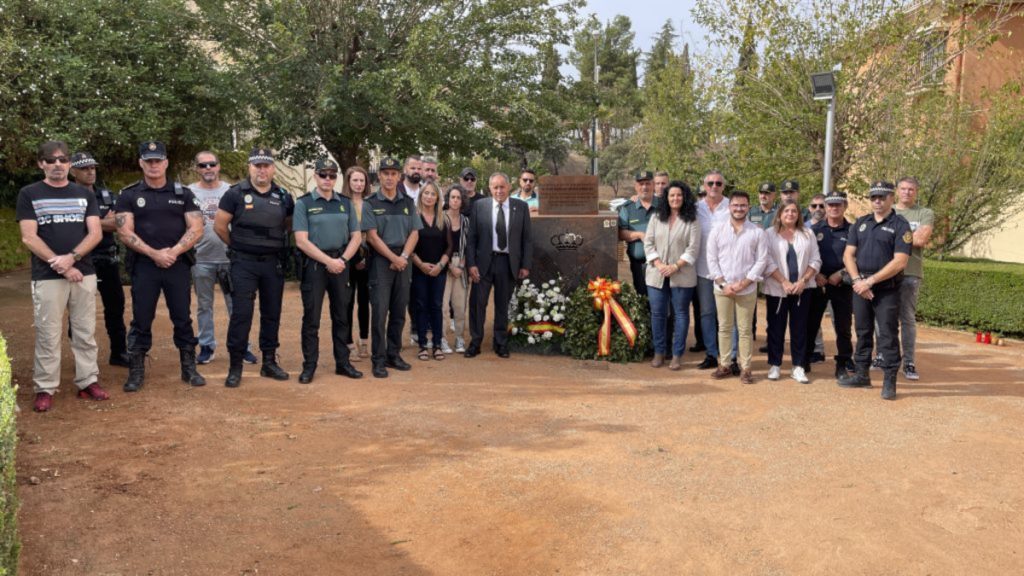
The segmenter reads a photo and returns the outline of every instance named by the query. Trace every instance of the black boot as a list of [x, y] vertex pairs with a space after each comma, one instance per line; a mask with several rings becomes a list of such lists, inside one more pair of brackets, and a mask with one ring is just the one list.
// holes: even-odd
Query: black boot
[[301, 384], [307, 384], [311, 383], [315, 375], [316, 365], [310, 366], [304, 366], [298, 378], [298, 382]]
[[853, 388], [862, 387], [871, 387], [871, 383], [869, 373], [868, 366], [863, 366], [857, 365], [855, 373], [846, 375], [845, 377], [839, 379], [838, 384], [841, 387]]
[[126, 352], [122, 351], [114, 351], [112, 350], [110, 354], [109, 361], [109, 365], [113, 366], [124, 367], [130, 367], [130, 363], [129, 356]]
[[181, 380], [193, 386], [204, 386], [206, 382], [205, 378], [198, 373], [196, 367], [196, 355], [194, 349], [183, 348], [179, 350], [181, 373]]
[[849, 375], [845, 361], [837, 361], [835, 371], [835, 377], [837, 381], [841, 380]]
[[230, 360], [228, 374], [225, 381], [225, 386], [229, 388], [236, 388], [240, 386], [242, 378], [242, 357], [235, 358], [233, 356]]
[[269, 377], [277, 380], [284, 381], [289, 379], [289, 374], [282, 369], [277, 363], [275, 354], [271, 353], [264, 353], [263, 358], [263, 362], [260, 373], [264, 377]]
[[145, 352], [132, 352], [129, 356], [129, 375], [123, 386], [124, 392], [135, 392], [141, 389], [144, 383], [145, 373]]
[[887, 371], [884, 376], [882, 392], [881, 393], [881, 398], [885, 400], [894, 400], [896, 395], [896, 389], [897, 371]]

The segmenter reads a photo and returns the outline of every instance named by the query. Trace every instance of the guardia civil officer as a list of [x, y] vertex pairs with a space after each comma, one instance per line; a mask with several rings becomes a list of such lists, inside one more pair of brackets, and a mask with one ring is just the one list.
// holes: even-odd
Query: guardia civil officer
[[95, 195], [99, 209], [102, 238], [99, 244], [91, 253], [93, 263], [96, 273], [97, 286], [103, 304], [105, 325], [110, 343], [109, 364], [115, 366], [129, 366], [127, 350], [127, 333], [124, 320], [125, 298], [119, 270], [119, 249], [115, 241], [116, 226], [114, 216], [115, 196], [110, 190], [98, 182], [97, 175], [98, 162], [89, 152], [81, 151], [71, 155], [71, 174], [76, 183], [86, 188]]
[[151, 328], [159, 295], [163, 293], [173, 326], [173, 340], [180, 353], [181, 379], [194, 386], [205, 386], [205, 379], [197, 372], [195, 351], [198, 341], [192, 328], [190, 270], [194, 260], [193, 247], [203, 235], [203, 219], [198, 203], [190, 189], [166, 178], [168, 163], [164, 142], [146, 141], [140, 145], [140, 164], [144, 178], [120, 191], [115, 208], [115, 224], [122, 243], [127, 247], [132, 281], [132, 300], [133, 316], [128, 334], [129, 376], [123, 387], [126, 392], [138, 391], [143, 386], [145, 374], [144, 359], [152, 344]]
[[299, 378], [299, 383], [310, 383], [314, 377], [319, 355], [319, 330], [325, 291], [330, 300], [331, 331], [336, 374], [360, 379], [363, 375], [350, 364], [350, 350], [345, 341], [350, 332], [348, 309], [353, 290], [349, 283], [349, 261], [358, 251], [362, 241], [358, 220], [353, 212], [351, 200], [333, 190], [338, 177], [339, 167], [333, 160], [323, 158], [316, 161], [315, 172], [316, 188], [297, 199], [294, 215], [294, 229], [296, 245], [302, 253], [301, 291], [303, 306], [302, 335], [303, 368]]
[[877, 337], [877, 347], [884, 373], [882, 398], [888, 400], [895, 399], [897, 374], [900, 364], [898, 325], [900, 301], [900, 290], [904, 271], [909, 259], [913, 238], [909, 222], [893, 210], [893, 198], [895, 187], [891, 182], [877, 181], [870, 188], [871, 213], [859, 218], [850, 229], [844, 255], [845, 268], [853, 281], [853, 308], [857, 341], [854, 360], [856, 372], [839, 380], [839, 385], [846, 387], [867, 387], [871, 386], [869, 372], [873, 339]]
[[229, 371], [224, 386], [235, 388], [241, 384], [242, 365], [252, 324], [254, 305], [258, 292], [260, 304], [260, 321], [259, 344], [262, 354], [261, 376], [283, 381], [290, 377], [276, 362], [286, 264], [289, 256], [287, 242], [295, 203], [289, 193], [272, 179], [275, 173], [274, 158], [270, 148], [256, 147], [250, 153], [247, 178], [232, 186], [221, 199], [213, 227], [219, 238], [228, 245], [231, 270], [233, 309], [229, 322], [227, 341], [229, 356]]
[[388, 377], [387, 366], [404, 372], [412, 367], [400, 357], [401, 339], [411, 287], [411, 269], [409, 259], [417, 243], [422, 223], [412, 199], [404, 194], [398, 187], [401, 165], [394, 157], [384, 157], [379, 165], [380, 190], [364, 201], [362, 229], [367, 232], [367, 241], [372, 248], [370, 260], [369, 281], [371, 303], [372, 361], [372, 375], [378, 378]]

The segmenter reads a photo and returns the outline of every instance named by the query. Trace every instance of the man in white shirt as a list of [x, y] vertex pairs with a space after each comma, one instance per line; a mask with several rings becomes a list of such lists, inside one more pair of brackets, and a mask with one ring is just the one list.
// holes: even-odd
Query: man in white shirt
[[729, 220], [729, 201], [724, 196], [725, 177], [718, 170], [712, 170], [705, 175], [701, 184], [706, 194], [697, 204], [698, 219], [701, 229], [701, 249], [696, 265], [698, 280], [696, 295], [699, 301], [700, 313], [700, 322], [707, 358], [697, 367], [701, 369], [713, 369], [719, 367], [718, 323], [714, 292], [713, 278], [709, 269], [707, 258], [707, 240], [714, 226]]

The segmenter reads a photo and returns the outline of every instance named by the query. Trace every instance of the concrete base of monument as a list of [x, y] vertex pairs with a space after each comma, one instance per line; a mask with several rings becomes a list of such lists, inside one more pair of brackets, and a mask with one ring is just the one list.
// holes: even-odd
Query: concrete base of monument
[[529, 278], [538, 284], [561, 275], [565, 292], [570, 293], [577, 287], [598, 276], [618, 279], [618, 263], [616, 259], [618, 239], [617, 232], [617, 217], [612, 211], [590, 216], [551, 216], [539, 215], [532, 218], [532, 233], [534, 245], [533, 269]]

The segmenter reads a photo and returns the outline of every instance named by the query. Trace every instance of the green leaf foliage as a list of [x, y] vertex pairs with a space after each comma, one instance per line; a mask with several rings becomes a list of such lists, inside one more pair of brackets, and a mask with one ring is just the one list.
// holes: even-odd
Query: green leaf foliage
[[16, 387], [12, 386], [10, 361], [7, 355], [6, 340], [0, 334], [0, 576], [17, 575], [20, 546], [17, 529], [18, 500], [16, 490], [15, 454], [17, 441], [16, 430]]
[[634, 346], [630, 347], [629, 343], [613, 316], [612, 323], [611, 355], [607, 356], [598, 356], [597, 344], [599, 331], [604, 319], [603, 311], [595, 310], [591, 293], [583, 283], [570, 297], [565, 325], [566, 331], [561, 350], [577, 359], [599, 359], [622, 363], [643, 361], [652, 342], [650, 314], [646, 297], [638, 294], [631, 284], [621, 284], [621, 292], [617, 298], [634, 324], [638, 333]]
[[924, 322], [969, 330], [993, 331], [1005, 337], [1024, 338], [1024, 265], [974, 261], [946, 262], [926, 260], [923, 282], [918, 302], [918, 318]]

